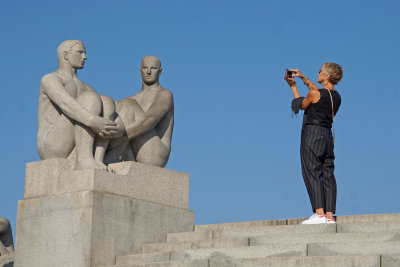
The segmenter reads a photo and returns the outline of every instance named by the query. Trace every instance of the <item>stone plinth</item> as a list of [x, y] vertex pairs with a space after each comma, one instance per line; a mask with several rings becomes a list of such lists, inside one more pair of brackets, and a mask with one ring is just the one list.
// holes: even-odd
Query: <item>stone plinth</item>
[[167, 233], [174, 232], [189, 231], [193, 230], [194, 214], [188, 210], [188, 175], [161, 168], [133, 162], [120, 163], [111, 165], [116, 173], [98, 170], [72, 171], [68, 160], [56, 159], [39, 162], [29, 163], [26, 172], [25, 199], [18, 202], [15, 267], [37, 266], [46, 267], [63, 266], [86, 267], [90, 266], [111, 265], [115, 263], [115, 256], [129, 253], [139, 252], [142, 243], [150, 243], [166, 241]]
[[28, 163], [26, 169], [26, 177], [24, 199], [36, 198], [56, 194], [89, 190], [105, 192], [134, 198], [174, 207], [187, 209], [189, 200], [189, 175], [184, 173], [130, 161], [126, 162], [111, 164], [108, 166], [116, 173], [93, 169], [74, 171], [71, 168], [71, 162], [66, 159], [52, 159]]

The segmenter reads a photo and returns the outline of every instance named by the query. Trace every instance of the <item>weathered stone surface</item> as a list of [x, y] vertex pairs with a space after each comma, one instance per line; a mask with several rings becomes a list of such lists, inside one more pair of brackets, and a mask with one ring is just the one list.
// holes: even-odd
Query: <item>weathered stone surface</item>
[[340, 224], [343, 223], [366, 222], [382, 222], [395, 221], [399, 221], [400, 219], [400, 213], [389, 213], [387, 214], [374, 214], [356, 215], [352, 215], [338, 216], [337, 215], [336, 222]]
[[195, 227], [195, 231], [205, 231], [209, 230], [226, 229], [239, 228], [258, 227], [269, 226], [284, 225], [288, 224], [286, 219], [281, 219], [283, 220], [275, 220], [255, 221], [242, 222], [228, 223], [213, 224], [205, 225], [196, 225]]
[[337, 232], [340, 233], [346, 233], [353, 232], [351, 233], [370, 232], [400, 232], [400, 223], [397, 221], [391, 222], [393, 221], [383, 222], [369, 222], [351, 223], [337, 224]]
[[249, 246], [249, 238], [234, 238], [232, 239], [218, 239], [204, 240], [185, 242], [162, 243], [146, 244], [142, 244], [142, 253], [167, 252], [165, 251], [180, 250], [196, 249], [203, 248], [226, 248], [242, 246]]
[[174, 261], [192, 260], [205, 259], [217, 260], [218, 259], [234, 259], [255, 258], [259, 258], [271, 256], [306, 256], [307, 252], [307, 248], [305, 244], [303, 245], [275, 245], [243, 247], [227, 248], [202, 249], [179, 251], [171, 251], [171, 260]]
[[184, 173], [130, 161], [128, 162], [116, 163], [108, 166], [116, 172], [113, 173], [97, 169], [90, 169], [75, 171], [72, 170], [71, 162], [67, 159], [52, 159], [29, 163], [28, 162], [26, 170], [25, 192], [24, 199], [34, 198], [63, 193], [90, 190], [106, 192], [148, 201], [179, 208], [188, 208], [189, 196], [189, 175]]
[[205, 240], [212, 239], [213, 237], [213, 232], [211, 231], [203, 231], [201, 232], [189, 232], [175, 233], [171, 233], [167, 235], [167, 242], [177, 242], [190, 241]]
[[13, 267], [14, 265], [14, 252], [0, 256], [0, 267]]
[[44, 267], [65, 266], [84, 267], [109, 264], [114, 264], [116, 255], [128, 254], [140, 251], [141, 243], [151, 243], [165, 241], [167, 232], [190, 231], [193, 227], [193, 213], [186, 210], [102, 192], [90, 191], [81, 191], [83, 192], [68, 193], [24, 200], [18, 202], [18, 210], [16, 240], [16, 266], [23, 267], [39, 266]]
[[209, 267], [208, 262], [208, 260], [194, 260], [192, 261], [169, 261], [159, 262], [149, 263], [145, 263], [139, 264], [141, 263], [133, 264], [125, 264], [109, 266], [102, 266], [105, 267]]
[[156, 252], [156, 253], [136, 254], [129, 255], [119, 256], [116, 257], [116, 264], [120, 265], [121, 264], [149, 263], [154, 262], [160, 262], [169, 261], [170, 259], [170, 252]]
[[396, 241], [400, 241], [400, 233], [389, 233], [384, 232], [380, 233], [337, 233], [311, 234], [303, 234], [281, 235], [270, 235], [262, 236], [250, 237], [250, 245], [260, 245], [277, 243], [284, 244], [314, 243], [329, 242], [354, 242], [355, 240], [359, 242], [373, 242]]
[[372, 242], [368, 243], [364, 242], [358, 242], [336, 243], [316, 243], [308, 244], [308, 256], [318, 256], [341, 255], [364, 255], [395, 254], [400, 254], [400, 241], [393, 241], [391, 242]]
[[391, 255], [382, 255], [381, 258], [381, 266], [384, 267], [399, 267], [400, 265], [400, 254], [395, 254]]
[[336, 267], [338, 266], [343, 267], [352, 267], [356, 266], [369, 267], [380, 267], [380, 258], [377, 254], [376, 256], [336, 256], [314, 257], [305, 256], [293, 257], [274, 257], [255, 259], [241, 259], [219, 260], [210, 260], [210, 267], [240, 267], [244, 266], [249, 267], [288, 267], [311, 266]]
[[241, 229], [241, 228], [221, 230], [214, 230], [214, 238], [230, 238], [247, 237], [268, 235], [279, 234], [284, 235], [288, 235], [304, 233], [336, 233], [336, 225], [318, 224], [320, 225], [294, 225], [278, 226], [256, 227]]
[[[111, 139], [104, 160], [107, 163], [111, 163], [129, 160], [133, 158], [142, 163], [163, 167], [167, 164], [171, 149], [171, 142], [174, 123], [174, 106], [172, 92], [162, 87], [159, 82], [159, 77], [162, 71], [161, 62], [156, 56], [146, 56], [141, 60], [140, 67], [140, 73], [142, 77], [142, 89], [135, 95], [130, 96], [120, 101], [115, 101], [116, 110], [118, 114], [117, 123], [122, 120], [124, 127], [124, 134], [121, 138]], [[127, 159], [124, 157], [128, 154], [133, 155]]]

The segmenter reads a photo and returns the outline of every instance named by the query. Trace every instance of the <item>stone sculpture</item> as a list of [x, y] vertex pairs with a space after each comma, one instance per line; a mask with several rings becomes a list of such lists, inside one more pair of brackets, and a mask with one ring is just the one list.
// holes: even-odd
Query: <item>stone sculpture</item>
[[137, 94], [115, 102], [108, 96], [99, 95], [94, 89], [77, 78], [77, 70], [82, 69], [86, 60], [86, 50], [83, 43], [77, 40], [68, 40], [61, 43], [57, 50], [59, 65], [56, 71], [46, 75], [42, 78], [40, 90], [38, 120], [37, 148], [41, 159], [68, 158], [74, 149], [76, 150], [74, 170], [98, 168], [108, 170], [106, 164], [124, 161], [133, 161], [162, 167], [166, 165], [170, 153], [174, 119], [174, 109], [172, 92], [160, 86], [159, 77], [162, 71], [160, 60], [153, 56], [147, 56], [142, 59], [140, 67], [140, 74], [142, 78], [142, 90]]
[[67, 158], [76, 147], [76, 156], [74, 169], [107, 168], [103, 161], [105, 151], [110, 138], [120, 137], [123, 133], [123, 125], [115, 122], [115, 105], [113, 100], [106, 96], [99, 96], [94, 89], [77, 78], [77, 70], [83, 68], [86, 58], [86, 52], [83, 42], [76, 40], [68, 40], [61, 43], [57, 50], [59, 65], [56, 71], [46, 75], [42, 78], [40, 90], [38, 120], [37, 148], [41, 159], [62, 158]]
[[3, 256], [10, 253], [14, 252], [13, 240], [11, 226], [10, 227], [10, 222], [5, 218], [0, 217], [0, 256]]
[[106, 153], [105, 160], [106, 163], [112, 163], [121, 161], [134, 160], [138, 162], [163, 167], [166, 165], [170, 154], [174, 120], [174, 111], [173, 96], [170, 91], [162, 87], [159, 83], [159, 77], [162, 71], [161, 62], [157, 57], [151, 56], [146, 56], [141, 60], [140, 69], [140, 74], [142, 78], [142, 89], [138, 94], [128, 97], [120, 101], [116, 101], [116, 110], [118, 115], [117, 122], [121, 120], [124, 126], [124, 135], [119, 138], [111, 139]]

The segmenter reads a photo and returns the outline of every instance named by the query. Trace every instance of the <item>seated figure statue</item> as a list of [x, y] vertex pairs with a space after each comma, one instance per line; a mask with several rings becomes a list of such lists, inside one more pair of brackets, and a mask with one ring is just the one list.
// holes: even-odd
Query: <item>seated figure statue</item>
[[12, 233], [10, 223], [7, 219], [0, 217], [0, 256], [2, 256], [10, 253], [14, 251]]
[[142, 90], [137, 94], [116, 102], [117, 117], [116, 121], [118, 125], [123, 124], [124, 128], [124, 135], [110, 140], [105, 157], [105, 162], [108, 163], [131, 160], [147, 164], [163, 167], [167, 164], [171, 148], [171, 142], [174, 120], [174, 111], [173, 96], [170, 91], [160, 86], [159, 81], [159, 77], [162, 71], [160, 60], [156, 57], [152, 56], [146, 56], [141, 60], [140, 69], [140, 74], [142, 78]]
[[44, 76], [41, 81], [39, 101], [37, 147], [41, 159], [62, 158], [67, 158], [76, 147], [76, 157], [74, 169], [82, 169], [95, 168], [108, 169], [103, 162], [104, 154], [110, 138], [122, 137], [124, 130], [122, 123], [115, 122], [115, 103], [110, 97], [98, 95], [94, 89], [77, 78], [77, 70], [83, 68], [86, 58], [86, 52], [83, 42], [76, 40], [68, 40], [61, 43], [57, 50], [59, 65], [56, 71]]

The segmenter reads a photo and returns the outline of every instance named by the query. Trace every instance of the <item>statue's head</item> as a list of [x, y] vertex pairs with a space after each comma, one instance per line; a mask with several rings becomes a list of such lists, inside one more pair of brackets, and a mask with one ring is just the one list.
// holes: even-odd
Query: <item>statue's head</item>
[[154, 83], [158, 82], [160, 74], [161, 74], [162, 70], [161, 63], [159, 59], [157, 57], [153, 56], [146, 56], [141, 60], [140, 69], [140, 74], [144, 83], [150, 85], [154, 84]]
[[82, 41], [76, 40], [66, 40], [59, 45], [57, 49], [57, 52], [59, 63], [63, 62], [67, 62], [71, 65], [70, 66], [76, 69], [82, 69], [87, 58], [86, 55], [86, 50]]

